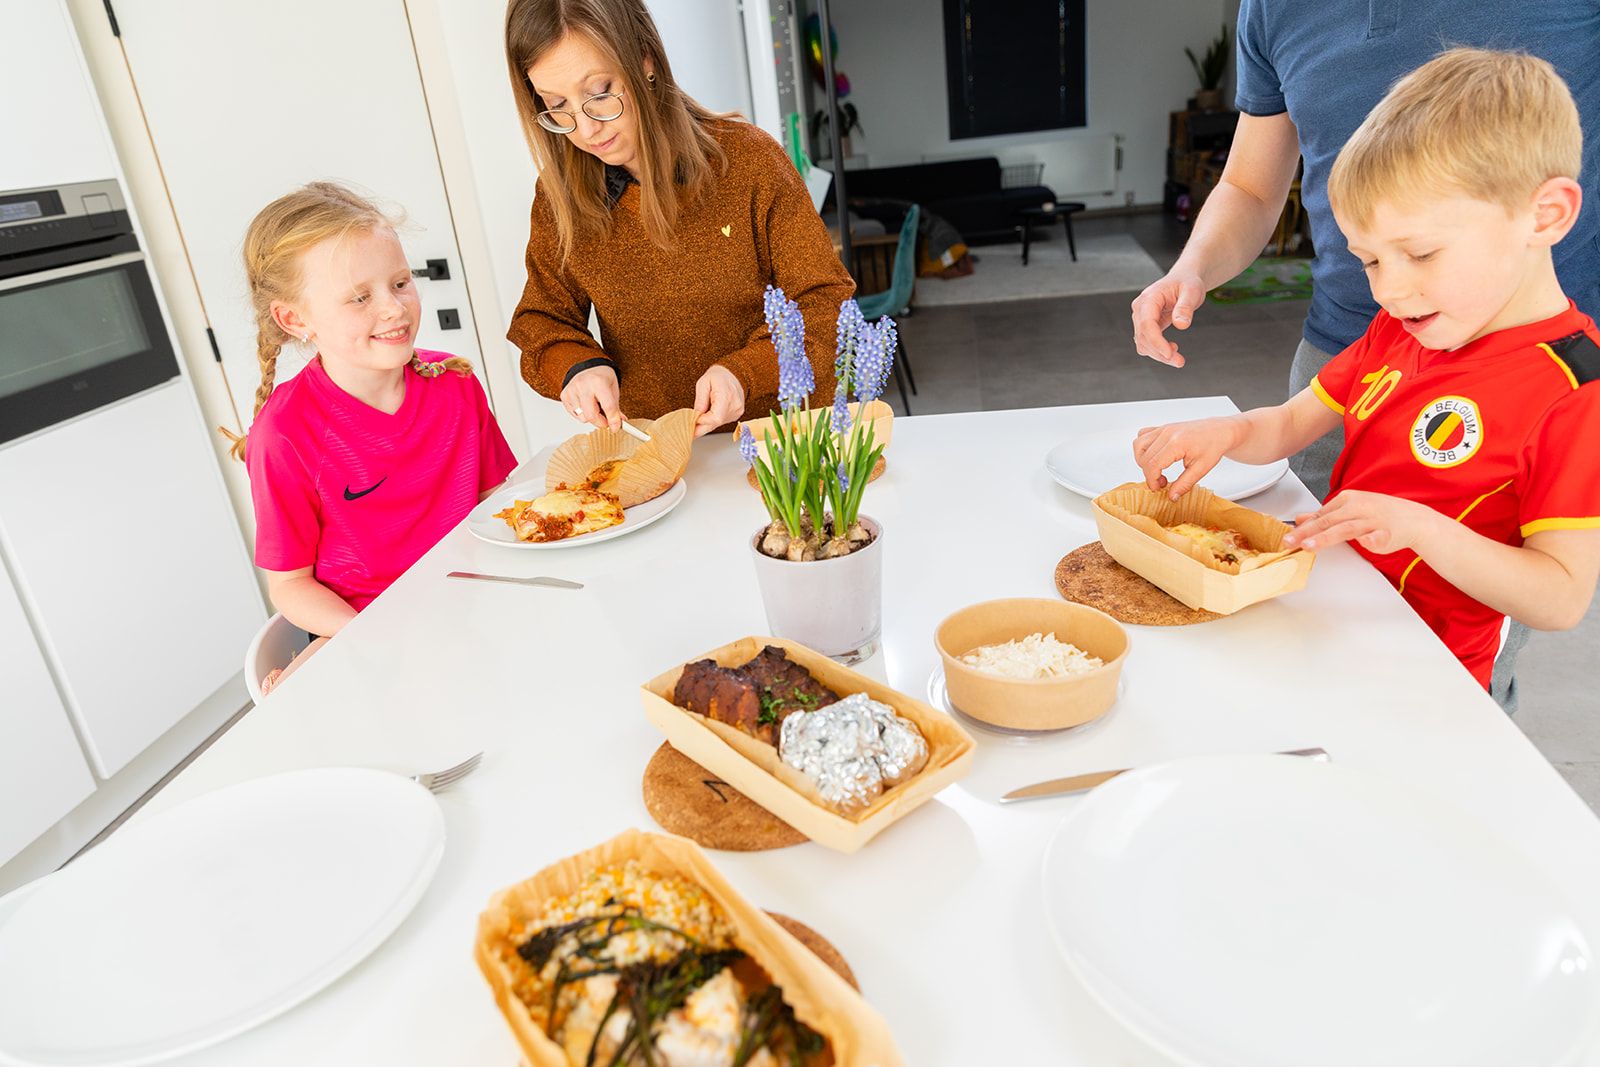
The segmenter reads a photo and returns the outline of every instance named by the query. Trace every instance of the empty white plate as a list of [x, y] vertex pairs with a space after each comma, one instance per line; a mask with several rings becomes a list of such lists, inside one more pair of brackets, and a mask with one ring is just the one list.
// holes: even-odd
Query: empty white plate
[[1065, 819], [1045, 852], [1043, 893], [1047, 919], [1061, 953], [1089, 991], [1131, 1030], [1178, 1063], [1211, 1067], [1415, 1067], [1424, 1063], [1465, 1067], [1547, 1067], [1571, 1063], [1596, 1037], [1600, 987], [1590, 946], [1557, 890], [1512, 847], [1443, 802], [1364, 771], [1290, 757], [1258, 755], [1190, 758], [1122, 775], [1088, 794]]
[[529, 467], [530, 478], [498, 491], [472, 509], [467, 516], [467, 527], [472, 534], [482, 540], [508, 547], [537, 550], [551, 550], [577, 547], [599, 543], [636, 532], [663, 517], [677, 506], [686, 494], [686, 481], [680, 478], [666, 493], [644, 503], [624, 510], [624, 520], [621, 524], [579, 536], [551, 542], [526, 542], [518, 540], [511, 528], [503, 519], [494, 518], [496, 513], [512, 505], [515, 500], [531, 500], [545, 494], [545, 468], [555, 449], [551, 446], [540, 452]]
[[[1136, 434], [1136, 427], [1085, 435], [1060, 442], [1045, 455], [1045, 467], [1055, 481], [1070, 490], [1091, 499], [1127, 482], [1143, 480], [1143, 474], [1133, 459], [1132, 442]], [[1225, 499], [1240, 500], [1264, 491], [1277, 483], [1288, 471], [1287, 461], [1283, 460], [1267, 465], [1246, 465], [1224, 458], [1199, 483]], [[1181, 465], [1174, 464], [1166, 473], [1170, 480], [1181, 472]]]
[[0, 1063], [33, 1067], [147, 1064], [207, 1047], [274, 1017], [328, 985], [383, 943], [421, 898], [444, 852], [444, 820], [434, 796], [408, 779], [371, 769], [327, 768], [273, 775], [205, 794], [126, 828], [64, 869], [0, 901]]

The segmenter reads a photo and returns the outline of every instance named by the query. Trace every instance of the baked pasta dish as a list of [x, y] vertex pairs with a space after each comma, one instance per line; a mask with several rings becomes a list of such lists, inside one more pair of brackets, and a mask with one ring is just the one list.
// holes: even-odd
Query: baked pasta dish
[[624, 511], [616, 496], [586, 487], [571, 488], [563, 486], [531, 501], [514, 500], [513, 505], [497, 513], [494, 517], [505, 520], [519, 540], [529, 542], [551, 542], [594, 532], [624, 522]]
[[1220, 528], [1189, 522], [1181, 522], [1166, 528], [1193, 541], [1202, 548], [1210, 552], [1217, 562], [1237, 564], [1263, 554], [1253, 547], [1245, 536], [1237, 530]]
[[592, 870], [574, 893], [512, 912], [507, 935], [495, 950], [512, 975], [511, 992], [575, 1067], [635, 1067], [825, 1067], [834, 1060], [826, 1038], [799, 1021], [763, 968], [735, 942], [735, 928], [708, 893], [684, 877], [656, 874], [632, 859]]

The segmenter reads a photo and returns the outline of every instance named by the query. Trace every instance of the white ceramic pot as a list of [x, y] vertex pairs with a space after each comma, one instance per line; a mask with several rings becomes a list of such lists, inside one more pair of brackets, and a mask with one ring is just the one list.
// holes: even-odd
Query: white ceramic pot
[[774, 559], [761, 553], [758, 547], [765, 525], [749, 541], [771, 635], [795, 641], [843, 663], [854, 664], [871, 656], [877, 649], [881, 631], [882, 605], [882, 527], [864, 514], [858, 519], [874, 536], [868, 546], [843, 557], [805, 562]]

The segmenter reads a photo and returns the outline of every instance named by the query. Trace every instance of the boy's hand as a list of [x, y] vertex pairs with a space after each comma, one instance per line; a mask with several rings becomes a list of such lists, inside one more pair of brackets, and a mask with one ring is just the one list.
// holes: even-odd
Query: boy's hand
[[[1244, 428], [1238, 417], [1219, 417], [1141, 429], [1133, 444], [1134, 458], [1144, 474], [1148, 487], [1157, 491], [1167, 488], [1170, 499], [1177, 500], [1195, 486], [1201, 478], [1211, 470], [1228, 451], [1239, 444]], [[1162, 472], [1176, 462], [1182, 461], [1184, 472], [1170, 484]]]
[[1316, 550], [1328, 548], [1347, 541], [1354, 541], [1370, 551], [1382, 554], [1416, 548], [1429, 529], [1442, 518], [1441, 513], [1425, 505], [1390, 495], [1359, 491], [1346, 491], [1340, 493], [1317, 511], [1297, 516], [1296, 528], [1284, 537], [1284, 545]]

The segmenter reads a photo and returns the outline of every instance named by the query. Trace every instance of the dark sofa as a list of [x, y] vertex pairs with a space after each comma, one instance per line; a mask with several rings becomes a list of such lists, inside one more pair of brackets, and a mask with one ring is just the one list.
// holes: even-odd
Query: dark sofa
[[1015, 239], [1018, 221], [1014, 213], [1021, 208], [1041, 205], [1057, 198], [1046, 185], [1002, 189], [999, 159], [987, 157], [845, 172], [847, 197], [895, 199], [915, 202], [952, 224], [969, 243]]

